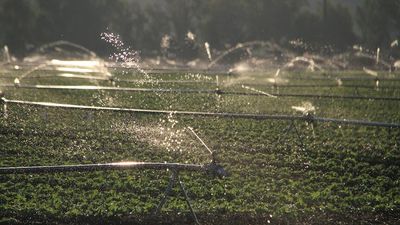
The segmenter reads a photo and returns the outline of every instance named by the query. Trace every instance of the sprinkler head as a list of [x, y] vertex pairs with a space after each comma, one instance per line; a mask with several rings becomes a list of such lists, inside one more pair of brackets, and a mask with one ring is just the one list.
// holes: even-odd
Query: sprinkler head
[[218, 88], [215, 90], [215, 93], [219, 95], [223, 94], [223, 91]]
[[217, 177], [221, 179], [228, 176], [229, 175], [227, 171], [220, 165], [215, 163], [216, 162], [211, 162], [210, 164], [206, 165], [206, 170], [208, 174], [214, 177]]
[[313, 113], [309, 112], [307, 112], [304, 116], [307, 123], [312, 124], [314, 122], [315, 122]]
[[5, 104], [6, 102], [5, 95], [0, 89], [0, 103]]
[[17, 78], [15, 78], [14, 83], [15, 87], [18, 87], [16, 88], [20, 87], [20, 80]]

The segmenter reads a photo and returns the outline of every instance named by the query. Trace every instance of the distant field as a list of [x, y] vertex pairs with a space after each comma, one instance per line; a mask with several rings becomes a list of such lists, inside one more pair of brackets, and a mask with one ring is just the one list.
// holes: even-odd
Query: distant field
[[[208, 151], [185, 129], [192, 126], [211, 149], [215, 150], [217, 159], [230, 174], [226, 179], [216, 179], [200, 173], [184, 172], [181, 177], [201, 224], [321, 224], [395, 224], [400, 222], [400, 129], [327, 123], [294, 122], [300, 137], [294, 131], [284, 132], [291, 122], [278, 120], [261, 120], [180, 115], [162, 115], [49, 108], [8, 104], [6, 116], [0, 116], [0, 167], [17, 166], [53, 165], [118, 162], [123, 161], [172, 162], [204, 164], [211, 160]], [[85, 105], [180, 111], [222, 112], [302, 116], [292, 106], [314, 105], [316, 117], [400, 123], [400, 85], [400, 74], [383, 74], [378, 86], [375, 79], [359, 72], [327, 73], [306, 73], [288, 72], [280, 76], [275, 87], [271, 81], [273, 74], [252, 73], [245, 76], [220, 74], [217, 85], [216, 74], [165, 73], [144, 75], [114, 71], [114, 82], [108, 81], [56, 77], [53, 71], [36, 71], [21, 82], [21, 88], [10, 87], [0, 87], [7, 99]], [[192, 224], [193, 220], [184, 200], [178, 191], [168, 200], [159, 217], [152, 217], [152, 212], [159, 202], [168, 183], [169, 171], [146, 171], [96, 172], [78, 172], [42, 175], [0, 175], [0, 224], [162, 224]], [[292, 96], [274, 98], [263, 95], [242, 95], [238, 94], [158, 92], [126, 92], [111, 90], [57, 90], [22, 88], [25, 85], [78, 85], [174, 89], [217, 90], [228, 92], [281, 94], [387, 97], [393, 100], [325, 98]], [[20, 72], [2, 72], [0, 76], [0, 85], [11, 84]]]

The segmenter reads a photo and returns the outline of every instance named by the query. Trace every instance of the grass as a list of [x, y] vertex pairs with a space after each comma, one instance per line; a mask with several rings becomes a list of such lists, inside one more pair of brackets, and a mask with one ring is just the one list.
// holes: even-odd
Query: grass
[[[298, 224], [394, 224], [400, 221], [400, 166], [400, 133], [399, 129], [348, 126], [326, 123], [316, 123], [313, 127], [303, 122], [294, 123], [302, 135], [299, 138], [293, 131], [285, 135], [284, 130], [290, 123], [283, 121], [236, 119], [165, 115], [150, 115], [58, 109], [8, 105], [8, 118], [0, 117], [0, 166], [17, 166], [112, 162], [127, 160], [154, 162], [208, 163], [210, 157], [200, 143], [184, 129], [188, 126], [193, 127], [209, 146], [217, 152], [217, 160], [229, 171], [230, 176], [222, 180], [212, 178], [204, 174], [183, 172], [182, 177], [195, 210], [202, 224], [265, 224], [269, 222], [277, 224], [293, 223]], [[41, 223], [48, 224], [189, 224], [193, 222], [185, 202], [176, 188], [174, 197], [170, 198], [159, 216], [152, 216], [152, 212], [157, 205], [168, 182], [169, 171], [135, 171], [113, 172], [100, 172], [36, 175], [0, 175], [0, 223], [31, 224]], [[298, 115], [290, 106], [298, 106], [310, 101], [317, 108], [316, 115], [324, 117], [390, 122], [400, 122], [400, 107], [398, 102], [387, 101], [291, 98], [274, 98], [249, 96], [220, 96], [213, 94], [179, 94], [129, 93], [105, 91], [58, 91], [5, 88], [6, 98], [11, 99], [103, 106], [117, 106], [135, 108], [222, 112], [262, 113]], [[332, 88], [281, 88], [279, 93], [301, 93], [400, 97], [400, 89], [380, 90], [336, 87]], [[90, 82], [78, 79], [52, 78], [23, 79], [25, 84], [106, 85], [112, 85], [107, 81]], [[353, 72], [330, 75], [314, 73], [286, 73], [284, 78], [289, 80], [289, 84], [326, 84], [332, 81], [317, 80], [309, 81], [292, 79], [300, 77], [363, 76]], [[195, 88], [215, 89], [216, 85], [196, 83], [188, 84], [136, 84], [121, 82], [116, 85], [132, 87]], [[171, 74], [151, 75], [154, 79], [173, 80], [180, 79], [214, 81], [214, 75]], [[265, 74], [257, 74], [242, 79], [249, 83], [259, 84], [265, 80]], [[115, 76], [128, 79], [142, 79], [142, 75], [131, 73], [126, 75], [115, 70]], [[374, 81], [342, 81], [350, 85], [374, 85]], [[400, 86], [400, 81], [382, 81], [380, 85]], [[235, 90], [246, 91], [237, 86], [222, 86], [223, 90]], [[0, 78], [0, 83], [11, 83], [13, 78]], [[261, 90], [273, 93], [276, 89], [257, 87]], [[237, 77], [219, 76], [234, 82]], [[13, 72], [8, 72], [10, 76], [18, 75]]]

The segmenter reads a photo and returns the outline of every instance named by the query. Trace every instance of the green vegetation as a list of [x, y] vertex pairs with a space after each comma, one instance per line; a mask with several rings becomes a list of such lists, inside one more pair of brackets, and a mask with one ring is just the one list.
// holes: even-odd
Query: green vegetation
[[[191, 126], [217, 154], [217, 159], [229, 172], [231, 176], [221, 180], [196, 173], [182, 173], [182, 179], [202, 224], [331, 224], [397, 224], [400, 219], [400, 129], [348, 126], [327, 123], [307, 124], [303, 122], [295, 122], [301, 138], [295, 132], [283, 133], [289, 122], [281, 121], [181, 116], [170, 116], [87, 111], [7, 105], [7, 118], [0, 116], [0, 166], [17, 166], [115, 162], [127, 160], [155, 162], [209, 163], [210, 157], [206, 150], [184, 128]], [[169, 171], [126, 171], [122, 172], [98, 172], [37, 175], [0, 175], [0, 224], [155, 224], [159, 223], [188, 224], [193, 223], [183, 198], [176, 195], [168, 200], [161, 214], [157, 217], [152, 217], [152, 212], [158, 203], [168, 182]], [[400, 123], [400, 108], [398, 102], [388, 101], [258, 97], [254, 96], [236, 96], [209, 94], [178, 94], [128, 93], [108, 91], [61, 91], [3, 88], [7, 98], [12, 99], [103, 106], [116, 106], [136, 108], [221, 112], [238, 112], [299, 115], [291, 107], [309, 102], [316, 107], [316, 116]], [[279, 93], [308, 93], [400, 97], [400, 89], [348, 88], [344, 87], [318, 88], [280, 88]], [[308, 73], [284, 73], [281, 79], [288, 79], [290, 84], [331, 84], [335, 81], [319, 80], [299, 80], [295, 78], [338, 76], [343, 77], [364, 76], [353, 72], [332, 74]], [[20, 82], [27, 84], [112, 85], [107, 81], [89, 81], [51, 77], [47, 78], [26, 79]], [[138, 83], [116, 82], [121, 86], [180, 88], [199, 88], [216, 89], [217, 85], [196, 83], [192, 84]], [[153, 79], [174, 80], [178, 79], [215, 80], [213, 75], [173, 74], [150, 75]], [[239, 81], [258, 84], [265, 80], [267, 74], [256, 74], [246, 78], [235, 76], [220, 76], [220, 81], [229, 82]], [[140, 79], [144, 76], [133, 73], [123, 74], [117, 71], [114, 75], [120, 78]], [[374, 81], [344, 81], [343, 85], [375, 85]], [[381, 86], [400, 87], [400, 81], [380, 81]], [[226, 90], [242, 90], [240, 86], [228, 85], [219, 88]], [[258, 86], [252, 86], [272, 94], [279, 90]], [[13, 78], [0, 78], [0, 84], [11, 83]], [[17, 76], [14, 71], [3, 75]], [[40, 75], [46, 72], [38, 71], [31, 75]]]

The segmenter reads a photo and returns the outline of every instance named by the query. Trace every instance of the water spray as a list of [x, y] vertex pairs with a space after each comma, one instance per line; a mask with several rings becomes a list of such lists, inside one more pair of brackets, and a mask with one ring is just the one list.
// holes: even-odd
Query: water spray
[[201, 143], [208, 151], [211, 155], [212, 156], [212, 160], [213, 162], [215, 161], [214, 158], [214, 153], [205, 143], [196, 133], [193, 129], [194, 128], [189, 127], [188, 128], [191, 132]]
[[14, 86], [18, 88], [19, 86], [20, 88], [20, 80], [17, 78], [15, 78], [14, 81]]
[[399, 46], [399, 42], [397, 39], [393, 41], [390, 46], [392, 47], [390, 48], [394, 48]]
[[276, 78], [280, 75], [281, 69], [280, 68], [278, 69], [277, 70], [275, 74], [274, 78]]
[[343, 86], [343, 82], [342, 79], [338, 78], [337, 77], [336, 82], [338, 87], [342, 87]]
[[10, 63], [11, 61], [11, 59], [8, 46], [6, 44], [3, 49], [3, 53], [5, 60], [6, 58], [6, 63]]
[[378, 72], [368, 69], [365, 67], [363, 67], [363, 70], [365, 73], [374, 77], [378, 77]]
[[44, 64], [40, 64], [31, 69], [26, 72], [22, 74], [14, 80], [14, 84], [17, 86], [19, 86], [21, 81], [27, 76], [38, 70], [39, 70], [47, 66], [47, 64], [43, 63]]
[[52, 42], [41, 46], [35, 51], [36, 53], [39, 52], [43, 52], [47, 49], [58, 46], [62, 46], [63, 45], [73, 47], [87, 53], [88, 54], [93, 57], [94, 57], [98, 56], [92, 51], [78, 44], [73, 43], [68, 41], [63, 40], [59, 40], [59, 41]]
[[400, 70], [400, 60], [396, 60], [398, 61], [394, 62], [393, 66], [395, 69], [396, 70]]
[[248, 86], [242, 85], [242, 88], [258, 93], [272, 98], [277, 98], [277, 96], [275, 95], [270, 94], [266, 92], [259, 90], [256, 89]]
[[375, 86], [376, 90], [379, 90], [379, 84], [380, 82], [378, 78], [377, 78], [375, 82]]
[[194, 42], [196, 38], [195, 34], [193, 32], [189, 31], [188, 31], [186, 35], [186, 39], [192, 42]]
[[380, 48], [377, 48], [376, 55], [376, 64], [379, 64], [380, 60]]
[[234, 47], [230, 49], [229, 49], [210, 62], [207, 68], [210, 69], [215, 66], [218, 62], [228, 55], [240, 49], [247, 48], [254, 46], [261, 45], [259, 46], [264, 46], [269, 44], [269, 42], [259, 41], [251, 41], [253, 42], [240, 43], [238, 44]]
[[305, 117], [309, 118], [308, 122], [306, 119], [306, 124], [309, 125], [311, 125], [312, 133], [313, 133], [313, 137], [315, 137], [314, 125], [314, 121], [313, 118], [315, 114], [316, 110], [316, 107], [310, 102], [305, 102], [301, 105], [303, 106], [292, 106], [292, 110], [293, 108], [294, 110], [302, 113]]
[[205, 42], [204, 45], [206, 50], [207, 56], [210, 62], [212, 62], [212, 57], [210, 49], [210, 46], [208, 42]]
[[286, 64], [284, 67], [289, 68], [295, 67], [294, 66], [296, 62], [300, 62], [307, 63], [308, 65], [308, 69], [313, 72], [317, 69], [321, 71], [323, 70], [322, 67], [315, 63], [315, 62], [312, 58], [302, 57], [304, 56], [300, 56], [296, 57]]

